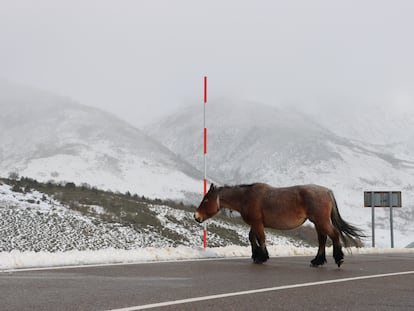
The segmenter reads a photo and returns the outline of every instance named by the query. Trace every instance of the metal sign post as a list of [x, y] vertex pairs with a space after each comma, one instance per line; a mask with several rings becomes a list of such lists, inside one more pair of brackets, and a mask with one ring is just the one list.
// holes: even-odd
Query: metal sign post
[[391, 244], [391, 248], [394, 248], [394, 240], [393, 223], [393, 207], [392, 196], [392, 192], [390, 192], [389, 195], [390, 201], [389, 199], [390, 216], [390, 234]]
[[401, 196], [401, 191], [364, 191], [364, 207], [371, 207], [372, 211], [372, 247], [375, 247], [375, 211], [374, 211], [376, 207], [386, 207], [390, 208], [390, 230], [391, 248], [394, 248], [394, 243], [393, 220], [393, 209], [396, 207], [402, 207]]
[[[371, 204], [372, 228], [372, 246], [374, 249], [375, 245], [375, 211], [374, 200], [371, 200], [372, 203]], [[374, 192], [371, 192], [371, 196], [373, 197], [374, 196]]]

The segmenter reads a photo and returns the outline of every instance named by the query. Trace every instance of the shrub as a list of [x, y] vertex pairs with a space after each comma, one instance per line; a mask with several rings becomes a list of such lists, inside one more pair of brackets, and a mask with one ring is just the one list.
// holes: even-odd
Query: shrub
[[8, 176], [10, 178], [8, 179], [14, 180], [18, 180], [19, 178], [19, 174], [16, 172], [9, 172]]

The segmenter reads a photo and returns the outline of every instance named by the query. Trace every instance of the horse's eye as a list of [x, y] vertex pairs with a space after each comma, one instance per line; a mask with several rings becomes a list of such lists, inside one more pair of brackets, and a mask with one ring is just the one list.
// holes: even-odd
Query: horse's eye
[[208, 201], [208, 199], [205, 199], [204, 202], [207, 203]]

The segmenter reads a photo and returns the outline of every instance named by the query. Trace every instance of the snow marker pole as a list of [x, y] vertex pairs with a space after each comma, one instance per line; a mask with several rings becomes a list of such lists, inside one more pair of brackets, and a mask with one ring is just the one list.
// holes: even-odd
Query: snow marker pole
[[[203, 134], [204, 140], [204, 190], [204, 196], [206, 195], [207, 191], [207, 184], [206, 169], [206, 165], [207, 145], [207, 138], [206, 117], [206, 113], [207, 93], [207, 76], [204, 76], [204, 112], [203, 116], [204, 122], [204, 136]], [[203, 239], [203, 245], [204, 249], [207, 248], [207, 227], [206, 222], [204, 222]]]

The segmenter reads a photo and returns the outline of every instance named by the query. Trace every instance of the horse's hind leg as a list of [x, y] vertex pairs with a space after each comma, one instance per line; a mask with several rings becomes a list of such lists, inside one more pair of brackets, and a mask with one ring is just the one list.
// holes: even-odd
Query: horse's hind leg
[[269, 258], [268, 252], [266, 247], [265, 240], [264, 227], [252, 229], [254, 228], [252, 227], [249, 233], [249, 239], [251, 244], [252, 250], [252, 258], [255, 264], [261, 264], [267, 261]]
[[318, 251], [316, 257], [312, 260], [311, 261], [311, 266], [316, 267], [322, 265], [326, 263], [325, 246], [326, 248], [327, 235], [319, 226], [315, 225], [318, 236], [318, 240], [319, 246]]
[[344, 252], [343, 254], [341, 243], [340, 244], [339, 232], [336, 228], [332, 226], [330, 231], [328, 234], [331, 239], [333, 243], [333, 256], [338, 267], [340, 267], [344, 260]]
[[333, 256], [339, 268], [343, 262], [344, 256], [340, 242], [339, 235], [339, 231], [331, 224], [320, 226], [322, 225], [315, 225], [318, 235], [319, 247], [317, 255], [311, 262], [311, 265], [314, 266], [322, 265], [326, 262], [325, 251], [326, 241], [328, 235], [332, 241], [333, 245]]

